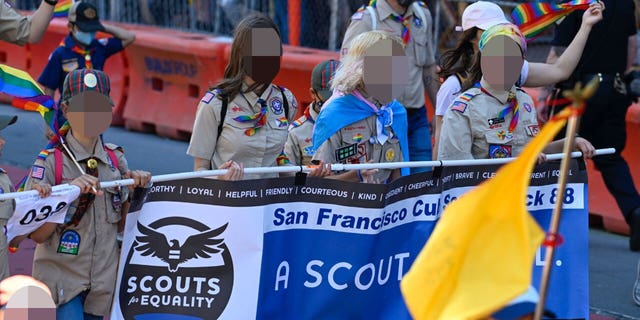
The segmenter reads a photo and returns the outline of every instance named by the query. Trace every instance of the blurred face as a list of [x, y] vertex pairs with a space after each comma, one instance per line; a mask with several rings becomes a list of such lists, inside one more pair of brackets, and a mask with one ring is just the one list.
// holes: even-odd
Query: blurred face
[[401, 45], [390, 39], [385, 39], [379, 41], [366, 51], [363, 62], [363, 80], [366, 92], [381, 103], [386, 104], [399, 97], [403, 94], [408, 83], [408, 74], [409, 62]]
[[524, 60], [518, 44], [511, 39], [505, 36], [496, 36], [488, 41], [482, 51], [481, 64], [482, 73], [484, 80], [493, 87], [508, 90], [515, 84], [519, 77]]
[[271, 28], [253, 28], [251, 32], [249, 44], [243, 53], [243, 60], [244, 72], [256, 82], [266, 84], [271, 83], [278, 73], [280, 68], [281, 46], [281, 40], [276, 31]]
[[65, 115], [74, 132], [87, 137], [97, 137], [106, 131], [110, 125], [112, 120], [112, 106], [105, 96], [95, 91], [85, 91], [71, 98], [66, 106], [66, 111]]

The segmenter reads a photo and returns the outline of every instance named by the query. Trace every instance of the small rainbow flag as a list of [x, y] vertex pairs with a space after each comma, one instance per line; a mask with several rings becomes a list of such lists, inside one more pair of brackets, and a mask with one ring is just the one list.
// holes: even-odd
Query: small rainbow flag
[[540, 34], [544, 29], [563, 17], [575, 10], [586, 10], [590, 4], [596, 2], [596, 0], [574, 0], [559, 4], [555, 4], [544, 2], [535, 2], [523, 3], [515, 7], [511, 15], [512, 19], [517, 26], [528, 41], [530, 41], [536, 36]]
[[73, 1], [71, 0], [60, 0], [56, 6], [54, 8], [54, 12], [53, 17], [56, 18], [63, 17], [67, 17], [68, 15], [69, 10], [73, 3]]

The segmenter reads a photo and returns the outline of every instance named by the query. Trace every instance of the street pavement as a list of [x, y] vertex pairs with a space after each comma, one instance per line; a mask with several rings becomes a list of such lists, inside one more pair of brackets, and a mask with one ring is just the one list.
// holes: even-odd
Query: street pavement
[[[634, 304], [631, 294], [636, 275], [640, 254], [629, 252], [628, 247], [628, 237], [609, 233], [594, 224], [589, 231], [589, 245], [590, 299], [591, 319], [601, 320], [618, 319], [629, 320], [633, 319], [640, 320], [640, 307]], [[156, 175], [188, 171], [192, 170], [192, 159], [185, 154], [188, 143], [158, 137], [154, 135], [130, 132], [122, 128], [110, 128], [104, 135], [105, 141], [124, 146], [130, 168], [147, 170]], [[0, 105], [0, 114], [18, 114], [18, 123], [3, 130], [0, 134], [7, 141], [0, 158], [0, 166], [8, 170], [13, 180], [17, 181], [23, 176], [37, 154], [46, 143], [44, 136], [45, 125], [38, 113], [21, 111], [6, 105]], [[24, 241], [18, 252], [10, 255], [10, 265], [12, 274], [30, 274], [34, 248], [33, 242]]]

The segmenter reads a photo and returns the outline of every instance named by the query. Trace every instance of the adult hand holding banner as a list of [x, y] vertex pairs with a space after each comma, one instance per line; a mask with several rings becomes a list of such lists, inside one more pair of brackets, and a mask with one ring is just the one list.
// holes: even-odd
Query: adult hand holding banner
[[13, 215], [9, 220], [7, 224], [7, 239], [9, 243], [16, 237], [30, 234], [41, 226], [46, 222], [59, 223], [63, 223], [67, 212], [71, 203], [80, 195], [80, 188], [69, 184], [53, 186], [51, 196], [42, 199], [37, 193], [26, 193], [15, 198], [15, 210]]

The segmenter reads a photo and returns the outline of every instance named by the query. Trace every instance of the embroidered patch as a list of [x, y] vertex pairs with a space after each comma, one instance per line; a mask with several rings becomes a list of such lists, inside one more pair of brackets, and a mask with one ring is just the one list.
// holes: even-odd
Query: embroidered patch
[[284, 127], [288, 126], [288, 121], [286, 117], [283, 117], [276, 120], [276, 125], [279, 127]]
[[307, 138], [303, 141], [305, 141], [305, 143], [309, 143], [313, 140], [311, 138]]
[[215, 93], [211, 92], [207, 92], [203, 97], [201, 101], [202, 102], [206, 103], [210, 103], [213, 98], [215, 97]]
[[389, 162], [393, 161], [395, 157], [395, 153], [393, 149], [391, 148], [385, 151], [385, 160]]
[[512, 152], [512, 148], [511, 145], [504, 145], [490, 144], [489, 147], [489, 158], [493, 159], [498, 158], [504, 158], [511, 157]]
[[281, 99], [279, 98], [273, 98], [270, 103], [273, 113], [277, 115], [282, 114], [283, 110], [283, 104]]
[[414, 17], [414, 23], [415, 27], [419, 28], [422, 27], [422, 21], [421, 19], [416, 17], [415, 19]]
[[37, 179], [42, 180], [44, 177], [45, 172], [45, 168], [41, 166], [35, 165], [32, 168], [31, 177]]
[[463, 113], [466, 111], [467, 105], [466, 103], [459, 101], [455, 101], [452, 106], [451, 109], [451, 110]]
[[0, 189], [0, 194], [4, 193], [4, 190], [1, 186]]
[[351, 18], [353, 20], [362, 20], [363, 16], [364, 18], [364, 13], [363, 11], [359, 11], [355, 13], [354, 13]]
[[359, 144], [355, 143], [335, 150], [335, 156], [337, 161], [342, 161], [348, 158], [355, 156], [357, 153], [357, 147], [358, 145]]
[[488, 125], [490, 126], [506, 122], [504, 118], [493, 118], [486, 121], [488, 121]]
[[527, 112], [531, 112], [532, 110], [532, 108], [530, 104], [528, 103], [524, 103], [523, 105], [524, 107]]
[[65, 62], [63, 62], [62, 67], [63, 71], [67, 73], [68, 73], [74, 70], [78, 69], [79, 66], [77, 61], [78, 60], [74, 59], [73, 60]]
[[537, 135], [540, 131], [540, 129], [539, 125], [529, 125], [526, 127], [526, 131], [529, 136], [533, 137]]
[[513, 137], [511, 133], [509, 132], [503, 131], [505, 130], [499, 130], [501, 131], [497, 132], [497, 136], [500, 140], [504, 141], [505, 139], [509, 139], [509, 140]]
[[75, 255], [78, 255], [80, 242], [81, 240], [80, 235], [74, 230], [67, 230], [62, 233], [60, 238], [60, 242], [57, 251], [59, 253]]
[[363, 137], [361, 133], [356, 134], [354, 137], [353, 135], [353, 139], [355, 142], [359, 142], [362, 141]]
[[306, 156], [312, 156], [314, 155], [316, 150], [312, 148], [314, 147], [311, 146], [307, 146], [309, 147], [305, 147], [303, 150]]
[[243, 110], [238, 106], [233, 106], [231, 109], [234, 113], [240, 112]]

